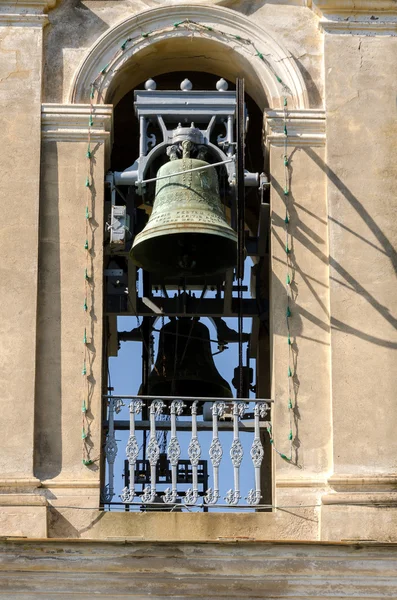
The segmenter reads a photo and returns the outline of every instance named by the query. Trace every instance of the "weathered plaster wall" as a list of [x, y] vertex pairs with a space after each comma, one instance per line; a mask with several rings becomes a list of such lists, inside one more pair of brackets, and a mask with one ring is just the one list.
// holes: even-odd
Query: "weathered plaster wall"
[[325, 497], [322, 513], [322, 537], [326, 539], [360, 538], [395, 540], [396, 471], [395, 398], [396, 381], [397, 315], [393, 301], [396, 294], [396, 244], [397, 240], [395, 183], [397, 172], [394, 157], [397, 136], [396, 97], [397, 40], [389, 29], [389, 24], [385, 18], [379, 32], [359, 22], [336, 31], [333, 27], [325, 36], [325, 75], [327, 130], [327, 159], [329, 222], [332, 374], [333, 451], [334, 472], [329, 481], [337, 493]]
[[[7, 23], [0, 21], [0, 127], [1, 131], [0, 158], [1, 171], [0, 184], [0, 199], [2, 210], [2, 224], [0, 228], [1, 261], [0, 270], [1, 283], [0, 300], [0, 403], [1, 409], [0, 438], [8, 443], [0, 450], [0, 478], [30, 480], [33, 486], [33, 438], [36, 332], [37, 285], [38, 263], [38, 226], [39, 204], [41, 84], [42, 78], [42, 26], [40, 22], [21, 27], [16, 23]], [[18, 426], [14, 426], [17, 415]]]
[[335, 473], [363, 475], [374, 473], [390, 474], [396, 471], [395, 400], [397, 377], [395, 368], [397, 341], [396, 282], [397, 205], [395, 183], [397, 175], [395, 156], [397, 133], [396, 97], [397, 39], [390, 36], [328, 33], [325, 38], [328, 191], [330, 256], [330, 286], [331, 298], [334, 447]]
[[[287, 275], [286, 256], [285, 215], [288, 206], [289, 223], [290, 273], [292, 277], [291, 288], [291, 316], [290, 320], [292, 369], [291, 388], [291, 400], [293, 404], [293, 429], [294, 435], [292, 465], [278, 458], [277, 477], [326, 478], [332, 468], [330, 392], [329, 377], [330, 353], [327, 217], [326, 209], [324, 148], [294, 145], [288, 148], [291, 189], [289, 197], [285, 197], [284, 147], [270, 145], [270, 168], [272, 176], [272, 274], [271, 303], [273, 346], [273, 384], [272, 397], [277, 398], [274, 414], [274, 433], [277, 449], [289, 456], [288, 436], [290, 429], [288, 405], [288, 382], [289, 350], [287, 342], [286, 308], [287, 304], [286, 279]], [[316, 356], [316, 367], [313, 368], [313, 356]]]
[[95, 490], [83, 489], [74, 491], [52, 487], [47, 494], [50, 505], [48, 511], [48, 537], [55, 538], [110, 539], [126, 539], [130, 538], [145, 541], [171, 542], [176, 540], [187, 542], [203, 542], [207, 541], [218, 542], [225, 539], [274, 540], [314, 540], [318, 538], [319, 502], [317, 493], [317, 508], [312, 506], [315, 504], [313, 490], [304, 491], [299, 499], [294, 499], [296, 507], [286, 510], [280, 510], [275, 513], [268, 512], [246, 513], [230, 512], [226, 513], [178, 512], [104, 512], [95, 509]]
[[[42, 173], [40, 224], [40, 260], [38, 326], [36, 397], [35, 473], [42, 481], [60, 476], [64, 479], [78, 479], [89, 474], [96, 477], [97, 463], [91, 470], [82, 465], [81, 412], [83, 399], [87, 397], [82, 374], [84, 359], [84, 329], [87, 328], [88, 358], [86, 366], [89, 376], [90, 415], [99, 421], [101, 410], [102, 276], [103, 186], [104, 170], [103, 145], [98, 147], [94, 157], [98, 167], [95, 174], [95, 203], [88, 231], [89, 255], [87, 260], [84, 244], [87, 236], [85, 215], [86, 197], [92, 193], [84, 186], [87, 175], [87, 143], [45, 141], [42, 150]], [[89, 322], [83, 308], [85, 293], [85, 268], [90, 278], [88, 288]], [[92, 441], [96, 448], [100, 446], [99, 430], [95, 423], [91, 429]]]
[[[277, 506], [299, 506], [256, 515], [104, 514], [97, 511], [99, 483], [98, 461], [88, 468], [82, 465], [81, 415], [82, 391], [81, 371], [84, 345], [85, 193], [88, 105], [75, 107], [78, 114], [65, 117], [70, 108], [54, 105], [43, 119], [43, 144], [40, 150], [40, 116], [42, 77], [44, 71], [44, 100], [63, 103], [68, 98], [77, 67], [103, 32], [134, 14], [167, 3], [128, 1], [62, 1], [50, 12], [44, 40], [44, 67], [42, 63], [42, 16], [23, 15], [23, 26], [17, 26], [15, 17], [2, 16], [0, 26], [0, 98], [4, 143], [0, 149], [0, 165], [4, 174], [0, 186], [5, 225], [1, 231], [3, 282], [0, 306], [2, 417], [1, 477], [0, 532], [9, 535], [84, 537], [137, 536], [143, 539], [212, 539], [237, 536], [304, 539], [362, 539], [395, 540], [396, 483], [395, 388], [396, 315], [394, 310], [396, 257], [395, 142], [397, 133], [395, 112], [397, 47], [396, 5], [390, 0], [346, 0], [222, 2], [272, 34], [292, 56], [304, 78], [311, 108], [325, 108], [327, 142], [319, 142], [319, 122], [325, 122], [321, 109], [309, 114], [303, 109], [290, 119], [303, 120], [293, 141], [290, 137], [292, 261], [295, 269], [291, 326], [295, 364], [293, 462], [276, 459]], [[282, 114], [266, 115], [272, 190], [272, 286], [275, 417], [275, 441], [282, 452], [288, 447], [286, 334], [285, 323], [285, 257], [283, 233], [283, 179]], [[102, 266], [104, 141], [109, 138], [109, 127], [98, 133], [95, 157], [95, 239], [88, 266], [93, 269], [92, 329], [87, 332], [93, 355], [92, 437], [94, 459], [100, 457], [100, 386], [101, 376]], [[204, 42], [196, 60], [204, 70], [215, 55], [217, 64], [235, 74], [236, 66], [228, 53]], [[166, 58], [172, 43], [168, 40], [147, 54], [155, 67], [157, 57]], [[39, 482], [33, 478], [33, 439], [35, 446], [35, 475], [41, 480], [40, 497], [23, 498], [19, 491], [32, 491]], [[141, 54], [142, 79], [152, 74]], [[195, 68], [192, 53], [182, 68]], [[183, 55], [183, 42], [178, 42], [178, 52]], [[182, 65], [174, 55], [172, 66]]]
[[239, 6], [233, 5], [236, 10], [240, 11], [269, 32], [290, 53], [303, 75], [308, 91], [311, 108], [323, 108], [323, 36], [318, 24], [318, 17], [307, 7], [301, 2], [294, 3], [290, 2], [271, 3], [263, 2], [242, 2]]
[[[150, 9], [166, 5], [167, 2], [128, 0], [99, 2], [95, 0], [87, 0], [79, 3], [62, 1], [49, 13], [50, 25], [45, 31], [44, 98], [46, 102], [60, 102], [66, 100], [77, 65], [84, 59], [88, 50], [100, 36], [111, 27], [125, 19]], [[296, 62], [306, 82], [310, 99], [310, 107], [321, 107], [323, 94], [322, 61], [322, 35], [318, 28], [318, 17], [308, 8], [302, 5], [296, 6], [288, 2], [278, 3], [227, 2], [222, 4], [230, 4], [233, 9], [252, 20], [253, 24], [258, 25], [268, 31], [290, 54]], [[163, 54], [169, 61], [169, 49], [163, 48], [151, 67], [151, 72], [144, 72], [142, 79], [164, 72], [162, 65]], [[199, 61], [203, 52], [198, 49], [194, 67], [200, 70]], [[186, 39], [185, 50], [181, 47], [179, 54], [183, 63], [183, 54], [190, 49]], [[218, 2], [196, 2], [197, 6], [216, 4]], [[219, 75], [223, 75], [225, 67], [219, 64]], [[186, 64], [180, 68], [190, 68]], [[143, 64], [138, 64], [138, 68], [142, 68]], [[180, 4], [171, 2], [172, 6]]]

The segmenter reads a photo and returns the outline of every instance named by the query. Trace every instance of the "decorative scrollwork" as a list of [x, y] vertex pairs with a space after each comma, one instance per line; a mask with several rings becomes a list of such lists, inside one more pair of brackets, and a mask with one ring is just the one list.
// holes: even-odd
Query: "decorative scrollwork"
[[193, 438], [192, 438], [189, 444], [188, 449], [188, 455], [192, 465], [197, 466], [199, 462], [201, 455], [201, 447], [199, 441], [197, 437]]
[[248, 494], [246, 498], [248, 504], [251, 505], [258, 505], [262, 497], [260, 491], [252, 489], [251, 489]]
[[261, 465], [263, 459], [264, 453], [263, 447], [259, 439], [257, 437], [253, 442], [251, 448], [250, 453], [254, 466], [254, 467], [259, 468]]
[[219, 467], [223, 454], [223, 450], [219, 439], [218, 438], [214, 438], [211, 443], [209, 451], [209, 455], [214, 466], [215, 467]]
[[159, 459], [160, 451], [160, 449], [157, 441], [156, 438], [151, 438], [147, 448], [147, 455], [149, 462], [152, 467], [156, 465]]
[[108, 463], [113, 465], [114, 464], [118, 449], [116, 440], [113, 436], [107, 435], [104, 449], [105, 453]]
[[175, 503], [177, 499], [177, 493], [175, 490], [171, 490], [171, 488], [167, 488], [164, 492], [164, 494], [162, 498], [164, 503], [168, 504], [173, 503]]
[[113, 488], [111, 488], [109, 484], [106, 484], [103, 489], [101, 495], [101, 501], [104, 503], [110, 503], [114, 495]]
[[161, 400], [153, 400], [150, 406], [150, 413], [153, 414], [158, 417], [160, 416], [165, 406], [164, 402]]
[[254, 415], [263, 418], [265, 417], [270, 408], [267, 402], [257, 402], [255, 405], [254, 411]]
[[185, 405], [182, 400], [178, 399], [173, 401], [172, 400], [171, 406], [171, 410], [170, 408], [171, 415], [174, 414], [179, 416], [183, 413], [183, 409], [185, 406]]
[[133, 502], [135, 495], [135, 491], [134, 489], [130, 489], [126, 487], [124, 487], [121, 494], [120, 495], [121, 500], [126, 503]]
[[213, 490], [212, 488], [208, 488], [208, 489], [204, 497], [204, 500], [206, 504], [216, 504], [220, 496], [218, 492]]
[[225, 498], [226, 502], [230, 505], [236, 505], [238, 504], [241, 497], [241, 496], [238, 491], [237, 491], [230, 489], [226, 494]]
[[143, 493], [140, 498], [141, 498], [142, 503], [153, 503], [155, 499], [156, 494], [155, 490], [156, 489], [151, 486], [146, 486]]
[[192, 403], [191, 410], [191, 414], [193, 415], [197, 415], [198, 407], [198, 401], [196, 400]]
[[129, 464], [133, 464], [135, 463], [139, 453], [139, 448], [135, 435], [133, 435], [129, 437], [129, 438], [126, 449], [126, 454], [129, 461]]
[[135, 400], [134, 400], [130, 403], [129, 408], [130, 413], [134, 413], [137, 414], [141, 413], [143, 405], [143, 401], [139, 399]]
[[243, 448], [241, 441], [238, 438], [233, 440], [230, 450], [230, 456], [234, 467], [236, 468], [240, 467], [241, 463], [242, 462], [244, 453]]
[[238, 402], [237, 405], [237, 413], [240, 418], [242, 418], [243, 417], [245, 413], [247, 408], [247, 404], [244, 402]]
[[167, 451], [168, 458], [172, 466], [177, 466], [181, 451], [180, 445], [177, 438], [175, 437], [171, 437], [169, 445]]
[[217, 416], [221, 417], [224, 415], [226, 408], [226, 403], [224, 402], [217, 402], [217, 401], [213, 403], [212, 410], [212, 414], [213, 416], [217, 415]]
[[185, 493], [184, 502], [187, 505], [194, 505], [197, 501], [198, 497], [198, 493], [197, 491], [193, 491], [190, 487]]
[[123, 400], [119, 398], [115, 398], [114, 401], [114, 410], [117, 415], [121, 410], [124, 405], [124, 404]]

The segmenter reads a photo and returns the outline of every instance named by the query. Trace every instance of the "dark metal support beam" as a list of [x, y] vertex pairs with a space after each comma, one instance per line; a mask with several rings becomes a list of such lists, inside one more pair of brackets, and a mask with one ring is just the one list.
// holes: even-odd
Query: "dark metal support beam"
[[[153, 312], [155, 311], [144, 303], [141, 298], [137, 298], [137, 308], [136, 312], [130, 311], [122, 312], [118, 311], [112, 312], [107, 310], [107, 314], [130, 315], [142, 317], [151, 316], [180, 316], [193, 317], [197, 316], [208, 317], [237, 317], [239, 300], [235, 298], [232, 299], [230, 312], [225, 314], [223, 299], [209, 298], [200, 299], [195, 297], [190, 297], [186, 298], [186, 306], [184, 306], [182, 301], [177, 298], [166, 298], [153, 296], [150, 300], [152, 304], [158, 307], [158, 312]], [[243, 316], [250, 317], [258, 315], [258, 307], [255, 299], [243, 299], [242, 306]]]
[[[130, 423], [129, 420], [114, 420], [114, 429], [117, 431], [129, 431], [130, 427]], [[254, 420], [245, 423], [243, 422], [239, 422], [239, 430], [242, 432], [254, 432]], [[177, 427], [178, 431], [184, 431], [191, 432], [192, 424], [190, 420], [183, 421], [179, 419]], [[200, 431], [212, 431], [213, 426], [211, 421], [197, 421], [197, 429]], [[150, 420], [135, 421], [135, 429], [137, 430], [150, 431]], [[171, 427], [170, 421], [156, 421], [156, 431], [170, 431]], [[225, 422], [218, 422], [218, 430], [223, 431], [233, 431], [233, 421], [227, 421]], [[105, 421], [103, 426], [107, 428], [109, 422]]]

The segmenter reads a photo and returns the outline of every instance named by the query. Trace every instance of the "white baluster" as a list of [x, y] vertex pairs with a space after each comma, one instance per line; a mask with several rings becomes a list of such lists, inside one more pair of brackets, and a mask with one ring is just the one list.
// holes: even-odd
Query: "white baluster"
[[233, 402], [233, 441], [230, 450], [230, 455], [234, 470], [234, 490], [230, 488], [225, 497], [226, 502], [231, 505], [237, 505], [241, 497], [240, 492], [240, 479], [239, 472], [244, 453], [242, 444], [239, 438], [239, 418], [243, 417], [246, 409], [246, 404], [243, 402]]
[[210, 505], [216, 504], [220, 496], [219, 491], [219, 466], [222, 458], [223, 452], [220, 440], [218, 434], [218, 415], [220, 418], [224, 414], [226, 406], [225, 402], [214, 402], [212, 409], [212, 416], [213, 436], [209, 452], [213, 468], [214, 489], [210, 488], [207, 491], [204, 497], [205, 502]]
[[190, 442], [188, 448], [188, 454], [192, 467], [192, 489], [190, 488], [185, 492], [184, 503], [187, 505], [193, 505], [197, 502], [198, 496], [198, 465], [201, 455], [201, 449], [197, 434], [197, 412], [198, 402], [194, 401], [191, 408], [192, 418], [192, 433]]
[[143, 404], [142, 400], [133, 400], [130, 404], [129, 408], [130, 412], [130, 433], [126, 450], [126, 454], [129, 462], [129, 488], [125, 487], [122, 492], [121, 496], [122, 502], [133, 502], [135, 495], [135, 475], [136, 461], [139, 453], [139, 449], [135, 433], [135, 415], [141, 413]]
[[254, 415], [254, 423], [255, 425], [254, 438], [250, 453], [253, 463], [255, 471], [255, 489], [250, 490], [246, 499], [249, 505], [258, 505], [262, 497], [261, 493], [260, 476], [260, 469], [264, 454], [264, 450], [260, 438], [260, 417], [264, 418], [270, 406], [264, 402], [258, 402], [255, 404]]
[[142, 495], [141, 496], [142, 503], [153, 503], [156, 496], [156, 467], [159, 459], [160, 451], [156, 436], [156, 416], [160, 416], [165, 405], [162, 400], [153, 400], [150, 406], [150, 438], [147, 450], [147, 455], [151, 469], [151, 482], [150, 486], [146, 486]]
[[179, 441], [177, 440], [176, 421], [177, 416], [181, 415], [185, 405], [182, 400], [173, 400], [171, 404], [171, 433], [170, 442], [167, 451], [168, 460], [170, 461], [172, 472], [172, 491], [168, 487], [164, 492], [163, 501], [166, 503], [175, 503], [177, 496], [177, 467], [181, 452]]

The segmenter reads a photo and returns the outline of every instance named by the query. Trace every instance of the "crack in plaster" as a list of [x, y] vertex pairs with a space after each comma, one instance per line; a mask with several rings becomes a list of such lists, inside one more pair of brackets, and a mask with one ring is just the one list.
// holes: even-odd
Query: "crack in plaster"
[[358, 49], [360, 56], [360, 61], [359, 70], [361, 70], [363, 65], [363, 56], [362, 43], [362, 39], [360, 36], [359, 40]]

